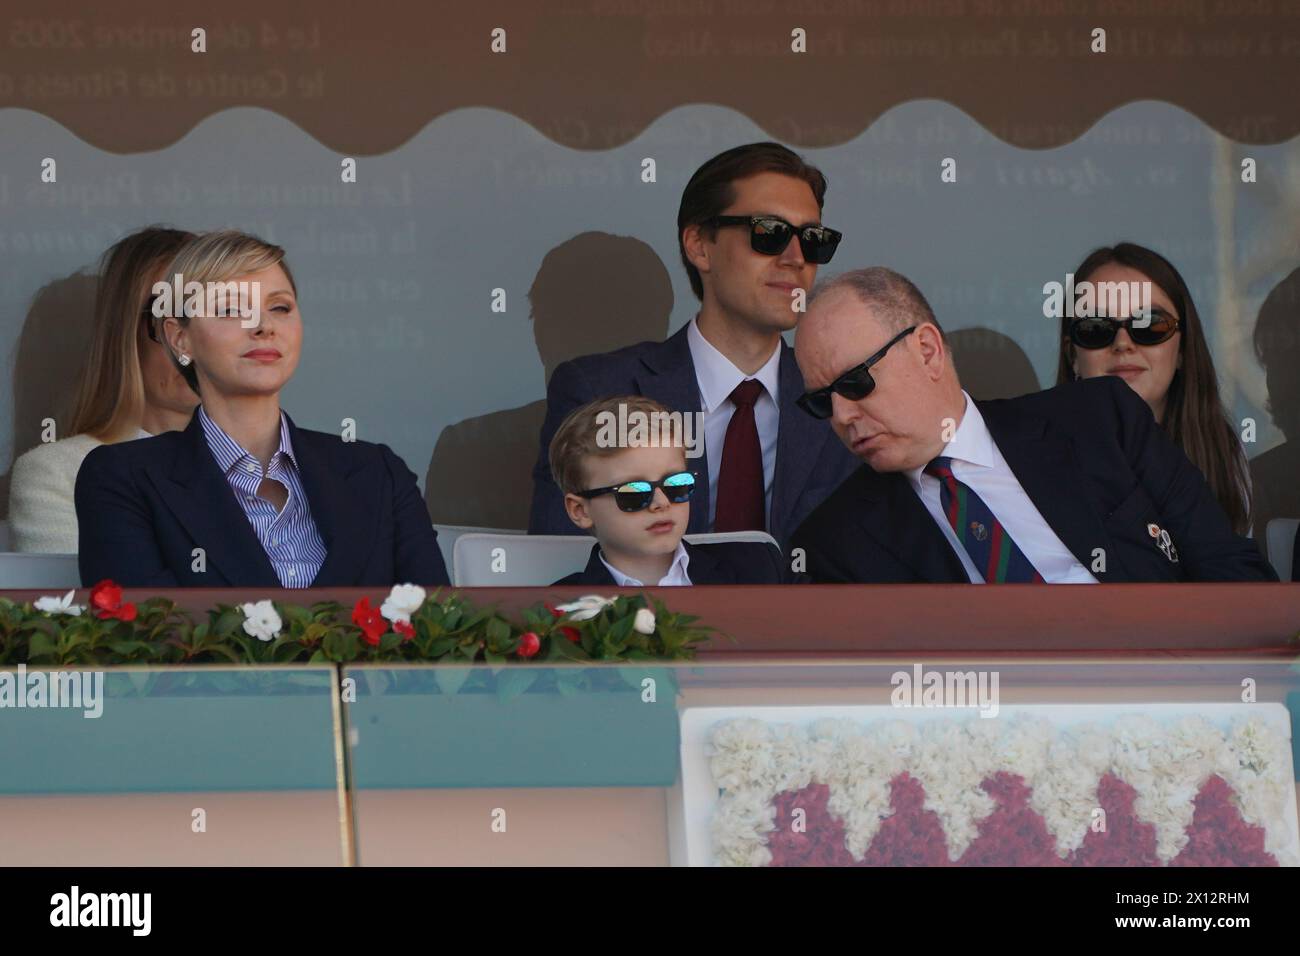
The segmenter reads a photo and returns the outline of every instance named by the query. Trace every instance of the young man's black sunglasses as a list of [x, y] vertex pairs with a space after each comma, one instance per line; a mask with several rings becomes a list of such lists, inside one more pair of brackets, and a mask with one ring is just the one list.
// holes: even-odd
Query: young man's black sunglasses
[[662, 488], [670, 503], [682, 503], [690, 500], [695, 487], [695, 475], [690, 472], [679, 472], [668, 475], [657, 481], [643, 480], [633, 480], [616, 485], [590, 489], [577, 492], [581, 497], [588, 499], [606, 494], [613, 494], [618, 508], [624, 512], [635, 512], [647, 509], [652, 504], [655, 488]]
[[828, 419], [833, 413], [833, 392], [849, 400], [856, 401], [866, 397], [874, 390], [876, 382], [869, 369], [880, 361], [892, 346], [914, 331], [918, 327], [912, 326], [897, 334], [876, 352], [860, 364], [846, 371], [826, 387], [803, 394], [796, 400], [796, 404], [811, 416], [820, 419]]
[[797, 235], [804, 259], [808, 262], [820, 265], [830, 262], [842, 237], [840, 232], [821, 225], [811, 224], [797, 227], [777, 216], [753, 216], [722, 215], [713, 217], [706, 222], [714, 226], [747, 226], [750, 230], [751, 248], [762, 255], [775, 256], [783, 252], [793, 237]]

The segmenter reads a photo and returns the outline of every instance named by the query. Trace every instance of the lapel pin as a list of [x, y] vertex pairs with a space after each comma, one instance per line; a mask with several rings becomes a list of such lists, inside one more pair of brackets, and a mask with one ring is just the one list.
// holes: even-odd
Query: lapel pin
[[1176, 549], [1167, 530], [1162, 529], [1160, 533], [1160, 549], [1171, 562], [1178, 563], [1179, 559]]
[[1162, 530], [1154, 523], [1148, 523], [1147, 528], [1148, 534], [1154, 539], [1159, 538]]

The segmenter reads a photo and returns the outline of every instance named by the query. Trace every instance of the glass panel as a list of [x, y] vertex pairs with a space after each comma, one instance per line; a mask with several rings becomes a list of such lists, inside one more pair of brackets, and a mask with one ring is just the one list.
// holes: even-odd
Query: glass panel
[[1182, 853], [1209, 853], [1197, 827], [1229, 825], [1231, 840], [1214, 842], [1223, 864], [1300, 863], [1293, 723], [1300, 706], [1297, 674], [1282, 661], [1096, 659], [1089, 661], [933, 657], [926, 660], [712, 663], [621, 668], [510, 666], [494, 674], [488, 667], [352, 667], [357, 699], [344, 705], [358, 854], [361, 864], [592, 864], [667, 865], [940, 862], [1022, 865], [1167, 863]]
[[28, 667], [0, 670], [0, 700], [8, 690], [14, 694], [0, 714], [0, 834], [5, 863], [39, 865], [296, 864], [338, 865], [350, 859], [348, 827], [339, 825], [344, 802], [340, 716], [335, 669], [329, 666], [281, 668], [110, 668], [99, 671], [52, 671]]

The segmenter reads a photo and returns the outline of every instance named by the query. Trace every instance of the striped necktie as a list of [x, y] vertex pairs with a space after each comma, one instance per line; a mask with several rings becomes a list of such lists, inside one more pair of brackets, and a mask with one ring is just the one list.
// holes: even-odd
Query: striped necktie
[[1044, 580], [986, 504], [975, 491], [954, 476], [950, 457], [940, 456], [928, 464], [924, 471], [940, 480], [942, 507], [952, 528], [986, 583], [1040, 583]]

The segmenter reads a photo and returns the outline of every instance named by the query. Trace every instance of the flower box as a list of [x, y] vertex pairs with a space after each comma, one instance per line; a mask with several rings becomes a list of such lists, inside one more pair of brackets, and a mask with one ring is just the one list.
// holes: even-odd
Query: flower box
[[989, 720], [934, 707], [843, 706], [687, 708], [683, 713], [683, 797], [670, 814], [672, 859], [689, 865], [980, 866], [1300, 866], [1300, 828], [1295, 797], [1290, 714], [1281, 703], [1201, 703], [1007, 705]]
[[[409, 666], [398, 668], [374, 666], [346, 667], [344, 671], [345, 716], [349, 743], [350, 782], [353, 789], [537, 787], [670, 787], [678, 777], [679, 733], [674, 673], [662, 666], [550, 667], [530, 665], [507, 665], [495, 671], [486, 667]], [[348, 678], [356, 680], [356, 701], [348, 702]], [[653, 681], [654, 701], [647, 699], [646, 680]]]

